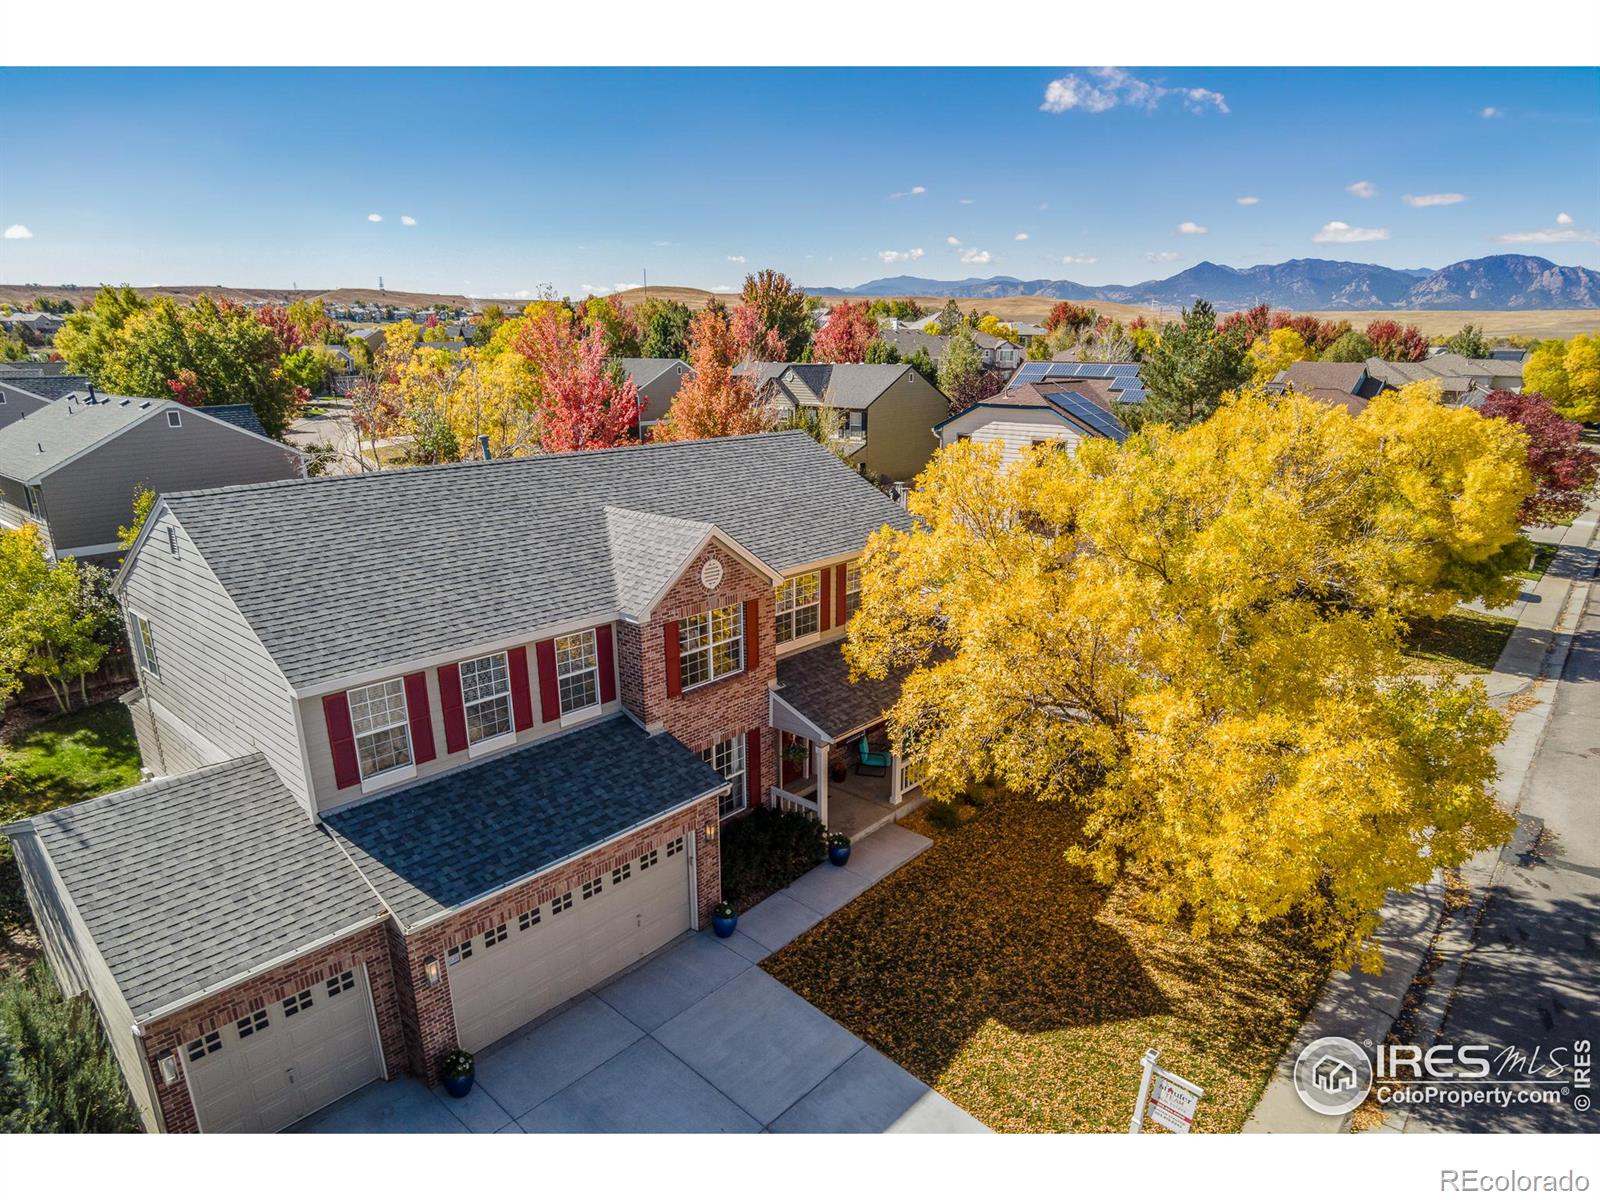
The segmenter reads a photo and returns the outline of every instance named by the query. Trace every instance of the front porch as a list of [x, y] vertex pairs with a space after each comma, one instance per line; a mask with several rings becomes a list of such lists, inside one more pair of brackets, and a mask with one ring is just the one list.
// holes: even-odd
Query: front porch
[[770, 797], [776, 806], [812, 812], [831, 832], [843, 832], [854, 840], [869, 835], [924, 803], [915, 763], [906, 761], [888, 742], [883, 714], [899, 695], [899, 680], [850, 682], [840, 642], [833, 642], [784, 659], [778, 665], [779, 688], [771, 698], [770, 724], [779, 732], [779, 782]]

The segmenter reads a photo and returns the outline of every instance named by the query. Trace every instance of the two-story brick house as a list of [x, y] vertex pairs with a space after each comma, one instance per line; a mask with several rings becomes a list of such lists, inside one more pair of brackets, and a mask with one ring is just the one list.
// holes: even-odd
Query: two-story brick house
[[64, 988], [92, 996], [148, 1127], [173, 1131], [279, 1129], [371, 1080], [408, 1070], [431, 1081], [445, 1049], [480, 1049], [705, 921], [720, 898], [719, 828], [750, 805], [777, 802], [826, 811], [827, 795], [778, 776], [782, 748], [810, 726], [781, 702], [787, 669], [826, 656], [837, 678], [801, 707], [843, 703], [882, 714], [882, 686], [853, 695], [837, 647], [861, 549], [875, 528], [907, 525], [906, 513], [801, 432], [227, 488], [162, 498], [117, 579], [140, 677], [126, 698], [152, 782], [7, 826], [49, 958]]

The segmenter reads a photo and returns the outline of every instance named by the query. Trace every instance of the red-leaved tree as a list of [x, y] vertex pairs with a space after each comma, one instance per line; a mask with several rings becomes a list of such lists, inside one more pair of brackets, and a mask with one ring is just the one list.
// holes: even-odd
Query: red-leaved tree
[[1542, 394], [1497, 390], [1488, 396], [1478, 411], [1486, 418], [1500, 418], [1515, 424], [1529, 437], [1527, 462], [1536, 487], [1523, 505], [1520, 516], [1523, 524], [1548, 524], [1572, 518], [1582, 511], [1585, 497], [1593, 488], [1600, 470], [1600, 456], [1580, 445], [1581, 423], [1564, 420]]
[[267, 304], [262, 306], [255, 311], [256, 319], [274, 333], [283, 347], [284, 354], [290, 354], [302, 348], [303, 344], [302, 332], [290, 315], [287, 309], [279, 306]]
[[787, 344], [777, 329], [768, 327], [759, 308], [752, 305], [741, 304], [733, 308], [729, 321], [729, 326], [738, 349], [738, 359], [742, 361], [761, 361], [782, 362], [788, 360]]
[[841, 302], [831, 309], [826, 324], [813, 338], [813, 354], [815, 361], [826, 363], [863, 363], [867, 346], [878, 334], [877, 321], [871, 316], [869, 303], [864, 301], [856, 304]]
[[760, 432], [772, 427], [771, 415], [758, 404], [751, 376], [734, 374], [734, 368], [743, 358], [742, 347], [726, 313], [710, 306], [694, 317], [689, 332], [689, 360], [696, 373], [682, 384], [664, 418], [652, 430], [656, 441], [683, 441]]
[[608, 448], [631, 441], [639, 416], [637, 387], [629, 377], [610, 362], [603, 330], [596, 326], [580, 336], [571, 311], [550, 304], [528, 321], [515, 342], [515, 349], [529, 359], [537, 370], [540, 395], [540, 438], [543, 449], [550, 452]]
[[1052, 333], [1062, 326], [1066, 326], [1069, 330], [1077, 331], [1087, 327], [1093, 322], [1095, 314], [1093, 310], [1069, 301], [1062, 301], [1052, 307], [1044, 323], [1046, 329]]
[[1427, 357], [1428, 342], [1415, 325], [1401, 326], [1398, 322], [1387, 319], [1380, 319], [1369, 324], [1365, 332], [1373, 347], [1376, 356], [1387, 361], [1404, 362], [1419, 362]]

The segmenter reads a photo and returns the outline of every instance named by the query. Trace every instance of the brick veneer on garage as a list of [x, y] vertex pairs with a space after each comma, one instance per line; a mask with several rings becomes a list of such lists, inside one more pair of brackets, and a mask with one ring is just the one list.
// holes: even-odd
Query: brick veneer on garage
[[[201, 1003], [146, 1025], [142, 1044], [167, 1132], [198, 1132], [197, 1120], [184, 1073], [188, 1069], [183, 1047], [202, 1034], [224, 1026], [353, 967], [365, 965], [377, 1019], [385, 1070], [392, 1079], [407, 1069], [407, 1045], [391, 965], [389, 946], [384, 926], [376, 924], [355, 935], [217, 994]], [[158, 1059], [169, 1051], [174, 1054], [181, 1072], [174, 1084], [163, 1084]]]
[[431, 1085], [438, 1081], [437, 1067], [443, 1054], [457, 1045], [448, 969], [442, 969], [439, 983], [428, 985], [424, 965], [431, 956], [444, 968], [447, 949], [502, 923], [515, 927], [518, 915], [569, 891], [577, 891], [586, 880], [607, 876], [612, 869], [637, 859], [647, 848], [661, 845], [681, 834], [696, 847], [698, 922], [702, 928], [709, 923], [711, 909], [721, 900], [719, 842], [706, 840], [702, 831], [718, 822], [718, 803], [715, 798], [657, 822], [620, 841], [534, 879], [436, 925], [403, 937], [396, 935], [395, 965], [401, 976], [403, 992], [408, 986], [415, 1004], [407, 1016], [411, 1070]]

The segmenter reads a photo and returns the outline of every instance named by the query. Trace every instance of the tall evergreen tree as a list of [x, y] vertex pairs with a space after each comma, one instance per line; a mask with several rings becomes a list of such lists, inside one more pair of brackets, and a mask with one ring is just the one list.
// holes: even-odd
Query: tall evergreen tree
[[1224, 393], [1248, 382], [1252, 373], [1242, 329], [1238, 324], [1225, 332], [1219, 331], [1214, 308], [1203, 298], [1182, 313], [1181, 321], [1167, 323], [1158, 344], [1147, 354], [1141, 373], [1148, 397], [1142, 406], [1145, 424], [1166, 423], [1182, 429], [1205, 420], [1215, 411]]

